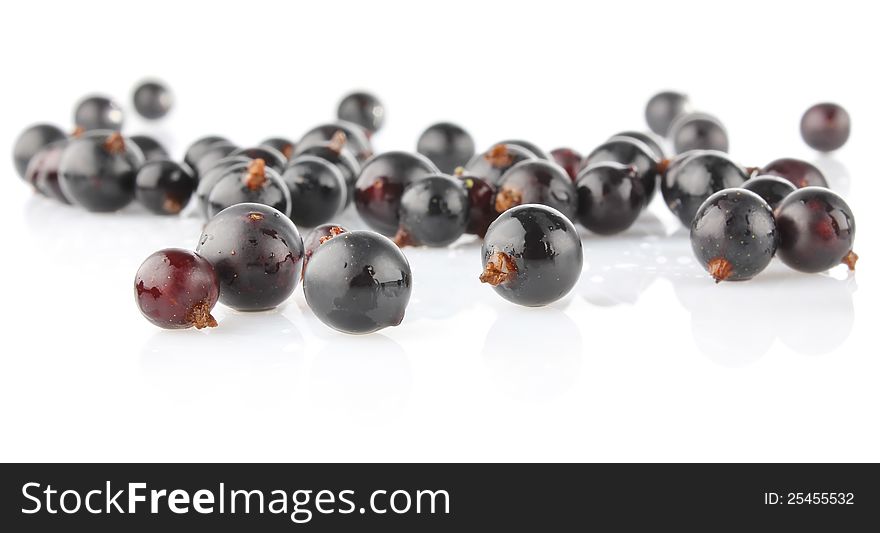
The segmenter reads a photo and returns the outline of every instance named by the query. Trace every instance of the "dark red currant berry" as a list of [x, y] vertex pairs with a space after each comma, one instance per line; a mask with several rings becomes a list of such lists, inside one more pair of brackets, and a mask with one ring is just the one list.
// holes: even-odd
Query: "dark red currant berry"
[[793, 158], [783, 158], [772, 161], [760, 170], [760, 174], [765, 175], [778, 176], [789, 181], [798, 188], [813, 186], [828, 187], [828, 183], [822, 172], [815, 166], [805, 161]]
[[169, 160], [149, 161], [140, 167], [136, 175], [135, 194], [137, 200], [151, 212], [161, 215], [178, 215], [188, 203], [197, 185], [197, 181], [188, 168]]
[[16, 170], [20, 177], [24, 178], [26, 170], [31, 159], [35, 154], [50, 144], [67, 138], [66, 134], [58, 128], [49, 124], [37, 124], [29, 127], [22, 132], [17, 138], [14, 144], [13, 151], [13, 159]]
[[544, 160], [533, 160], [519, 163], [504, 174], [499, 182], [494, 204], [497, 212], [502, 213], [516, 206], [527, 204], [539, 204], [549, 206], [558, 210], [571, 219], [575, 217], [577, 209], [577, 195], [573, 184], [565, 171], [558, 164]]
[[429, 176], [416, 181], [407, 186], [401, 199], [400, 212], [400, 226], [394, 241], [400, 246], [413, 245], [421, 245], [433, 247], [441, 247], [451, 244], [464, 234], [467, 227], [469, 211], [469, 204], [466, 190], [460, 181], [452, 177], [440, 174]]
[[550, 152], [553, 160], [563, 168], [572, 180], [574, 183], [577, 179], [577, 175], [582, 164], [583, 156], [578, 152], [569, 148], [557, 148]]
[[272, 169], [267, 167], [263, 159], [255, 159], [243, 167], [231, 167], [217, 182], [208, 196], [208, 216], [212, 217], [227, 208], [236, 204], [251, 203], [267, 205], [285, 214], [289, 214], [291, 201], [290, 192], [278, 173]]
[[192, 327], [199, 329], [218, 326], [211, 312], [218, 300], [219, 292], [218, 279], [211, 264], [201, 256], [189, 250], [175, 249], [166, 249], [154, 253], [147, 258], [138, 270], [134, 283], [134, 293], [137, 305], [144, 317], [155, 325], [167, 329], [182, 329]]
[[583, 159], [581, 170], [593, 165], [606, 162], [614, 162], [635, 167], [642, 182], [646, 197], [645, 198], [646, 205], [652, 199], [656, 189], [657, 180], [661, 170], [660, 162], [654, 154], [653, 150], [649, 146], [637, 139], [630, 137], [614, 137], [596, 148]]
[[849, 113], [841, 106], [831, 103], [820, 103], [809, 108], [802, 117], [800, 127], [802, 137], [809, 146], [819, 151], [828, 152], [841, 148], [848, 140], [851, 128], [851, 121]]
[[661, 188], [664, 200], [669, 208], [681, 221], [686, 227], [690, 227], [694, 216], [701, 205], [714, 193], [730, 188], [741, 187], [749, 177], [746, 169], [732, 161], [727, 154], [715, 151], [699, 151], [670, 166], [661, 182]]
[[290, 217], [296, 225], [306, 227], [315, 227], [328, 221], [342, 211], [346, 204], [348, 188], [344, 178], [338, 167], [319, 157], [304, 155], [293, 159], [281, 177], [290, 192], [291, 202]]
[[139, 84], [135, 89], [132, 97], [134, 106], [139, 115], [149, 120], [154, 120], [162, 118], [171, 110], [174, 98], [169, 88], [164, 84], [156, 80], [147, 80]]
[[742, 188], [754, 192], [767, 202], [771, 209], [775, 209], [784, 198], [797, 189], [792, 183], [787, 180], [777, 176], [767, 175], [759, 175], [748, 180], [743, 184]]
[[373, 229], [387, 236], [395, 235], [399, 227], [399, 212], [401, 199], [406, 185], [440, 171], [424, 155], [405, 152], [387, 152], [376, 156], [365, 164], [356, 182], [355, 199], [357, 210], [363, 220]]
[[468, 222], [466, 233], [477, 235], [482, 238], [485, 234], [490, 224], [498, 217], [494, 204], [496, 189], [483, 179], [467, 175], [463, 168], [459, 167], [456, 171], [456, 175], [461, 181], [467, 192], [469, 205]]
[[61, 158], [68, 142], [65, 138], [50, 144], [35, 154], [31, 159], [26, 171], [25, 178], [30, 183], [42, 194], [66, 204], [72, 204], [71, 200], [64, 194], [59, 181], [59, 170]]
[[79, 101], [74, 111], [74, 123], [76, 127], [87, 131], [92, 130], [105, 130], [120, 131], [123, 125], [124, 115], [120, 106], [110, 98], [98, 95], [94, 95], [85, 98]]
[[467, 131], [458, 125], [446, 122], [441, 122], [430, 126], [421, 134], [417, 142], [417, 151], [429, 159], [443, 172], [449, 174], [453, 173], [455, 169], [466, 164], [475, 155], [475, 144], [473, 139]]
[[108, 136], [104, 135], [86, 136], [71, 141], [65, 149], [59, 165], [59, 178], [64, 195], [90, 211], [99, 212], [115, 211], [129, 204], [134, 198], [135, 177], [142, 160], [142, 155], [139, 149], [131, 150], [122, 136], [117, 132]]
[[345, 96], [339, 103], [337, 111], [337, 117], [341, 120], [353, 123], [363, 127], [368, 133], [374, 133], [380, 129], [384, 122], [385, 114], [384, 107], [377, 97], [369, 93], [363, 92], [355, 92]]
[[218, 143], [231, 144], [225, 137], [211, 135], [200, 138], [190, 144], [185, 153], [184, 161], [194, 172], [198, 172], [197, 164], [201, 158], [209, 149], [212, 145]]
[[166, 159], [170, 159], [168, 151], [163, 147], [159, 141], [152, 137], [147, 135], [133, 135], [128, 139], [133, 143], [141, 150], [146, 161], [150, 161]]
[[851, 209], [841, 197], [826, 188], [818, 187], [806, 187], [793, 192], [784, 199], [776, 209], [775, 213], [780, 239], [777, 254], [782, 261], [791, 268], [804, 272], [822, 272], [844, 262], [853, 271], [858, 257], [853, 251], [855, 231], [855, 221]]
[[304, 248], [303, 271], [305, 270], [309, 260], [320, 245], [337, 236], [348, 231], [347, 229], [339, 225], [331, 224], [325, 224], [316, 227], [304, 238], [303, 243]]
[[777, 249], [778, 238], [776, 223], [769, 205], [759, 196], [753, 192], [738, 188], [719, 191], [708, 198], [698, 209], [690, 229], [690, 240], [696, 258], [717, 282], [749, 280], [762, 271], [770, 262]]
[[646, 194], [643, 183], [635, 167], [612, 162], [608, 162], [590, 166], [579, 175], [576, 185], [578, 203], [577, 210], [577, 220], [585, 227], [595, 233], [602, 235], [608, 235], [618, 233], [627, 229], [633, 224], [643, 209], [646, 199]]
[[517, 145], [509, 144], [496, 144], [484, 153], [475, 155], [468, 163], [464, 170], [467, 175], [478, 177], [484, 180], [493, 186], [497, 186], [503, 174], [509, 169], [520, 162], [538, 159], [535, 154]]
[[259, 143], [259, 146], [265, 146], [270, 147], [278, 151], [289, 161], [293, 156], [296, 146], [294, 142], [286, 138], [280, 137], [271, 137], [273, 138], [268, 138]]
[[704, 113], [692, 113], [678, 117], [671, 127], [670, 133], [676, 154], [694, 150], [714, 150], [724, 152], [729, 150], [728, 134], [721, 122], [714, 116]]
[[654, 95], [648, 102], [646, 106], [645, 113], [646, 122], [651, 130], [658, 135], [665, 136], [669, 133], [670, 126], [679, 116], [690, 112], [690, 103], [687, 95], [681, 93], [670, 91], [665, 91]]
[[343, 121], [320, 125], [308, 131], [299, 141], [294, 152], [295, 157], [305, 150], [315, 145], [329, 142], [340, 130], [346, 135], [346, 148], [355, 155], [359, 163], [363, 163], [373, 156], [373, 149], [364, 129], [359, 125]]
[[271, 309], [283, 303], [294, 291], [300, 279], [303, 255], [303, 243], [300, 235], [293, 223], [280, 211], [261, 204], [247, 203], [232, 206], [219, 213], [208, 222], [199, 241], [197, 252], [214, 265], [220, 284], [220, 302], [239, 311], [253, 311]]

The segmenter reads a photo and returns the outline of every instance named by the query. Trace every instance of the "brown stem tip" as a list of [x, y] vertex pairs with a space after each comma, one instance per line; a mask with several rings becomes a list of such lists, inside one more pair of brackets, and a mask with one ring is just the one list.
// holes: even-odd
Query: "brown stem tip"
[[716, 283], [719, 283], [728, 279], [732, 273], [733, 267], [731, 263], [726, 258], [715, 258], [708, 263], [708, 273], [714, 278]]
[[482, 274], [479, 278], [481, 282], [490, 284], [494, 287], [511, 280], [516, 276], [517, 270], [516, 264], [512, 257], [508, 254], [503, 252], [495, 252], [487, 263]]
[[110, 135], [104, 143], [104, 147], [106, 151], [112, 154], [120, 154], [124, 152], [126, 147], [124, 139], [119, 132], [115, 132]]
[[671, 163], [671, 159], [663, 158], [657, 165], [657, 170], [658, 174], [662, 176], [665, 175]]
[[510, 166], [512, 162], [512, 157], [504, 144], [499, 144], [494, 146], [485, 154], [484, 158], [495, 168], [502, 168]]
[[522, 203], [522, 195], [519, 190], [508, 187], [505, 187], [498, 191], [495, 200], [495, 208], [498, 213], [502, 213], [509, 209], [517, 206]]
[[290, 159], [293, 154], [294, 150], [294, 145], [288, 143], [283, 145], [283, 147], [281, 151], [285, 158]]
[[345, 232], [345, 230], [338, 226], [332, 226], [328, 231], [330, 235], [326, 235], [319, 238], [319, 245], [323, 244], [334, 237], [339, 235]]
[[72, 139], [73, 138], [80, 138], [85, 133], [85, 129], [80, 126], [76, 126], [78, 127], [75, 127], [71, 134]]
[[851, 272], [855, 270], [856, 263], [860, 257], [852, 251], [851, 251], [843, 258], [842, 263], [848, 267]]
[[247, 187], [252, 191], [260, 189], [264, 185], [267, 180], [265, 168], [266, 168], [264, 159], [257, 158], [251, 162], [248, 167], [244, 182]]
[[166, 197], [163, 203], [163, 207], [166, 212], [172, 214], [177, 214], [182, 210], [183, 206], [179, 200], [170, 197]]
[[330, 140], [328, 146], [330, 150], [338, 154], [343, 150], [346, 145], [347, 141], [347, 137], [345, 133], [341, 130], [337, 130], [333, 135]]
[[195, 327], [200, 330], [209, 327], [216, 327], [218, 324], [215, 318], [211, 315], [209, 306], [207, 302], [200, 302], [191, 308], [187, 316], [187, 320]]
[[393, 241], [399, 248], [403, 248], [408, 246], [412, 246], [416, 244], [409, 233], [403, 228], [399, 228], [396, 234], [393, 239]]

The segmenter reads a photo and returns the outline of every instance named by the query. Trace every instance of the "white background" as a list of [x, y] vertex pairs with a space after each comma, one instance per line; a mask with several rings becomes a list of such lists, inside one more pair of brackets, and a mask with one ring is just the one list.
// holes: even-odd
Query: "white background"
[[[139, 262], [159, 247], [194, 247], [201, 228], [198, 219], [156, 218], [134, 208], [112, 215], [91, 214], [35, 197], [4, 162], [0, 313], [0, 460], [342, 461], [378, 460], [873, 461], [880, 459], [877, 317], [878, 105], [876, 12], [869, 2], [550, 2], [251, 2], [5, 2], [0, 9], [0, 46], [3, 72], [0, 145], [10, 149], [17, 133], [33, 121], [51, 121], [69, 128], [73, 101], [91, 91], [111, 93], [127, 105], [134, 82], [147, 75], [161, 76], [176, 90], [177, 108], [167, 120], [150, 125], [129, 114], [128, 133], [148, 132], [165, 139], [177, 157], [195, 137], [216, 132], [246, 146], [274, 134], [296, 138], [313, 125], [333, 118], [337, 99], [351, 88], [368, 88], [384, 98], [388, 124], [375, 138], [377, 150], [413, 149], [418, 133], [433, 120], [454, 120], [472, 131], [481, 150], [500, 138], [525, 137], [548, 150], [562, 144], [587, 152], [617, 130], [644, 128], [643, 105], [653, 92], [668, 88], [687, 91], [698, 108], [718, 115], [730, 130], [732, 156], [750, 166], [788, 155], [816, 161], [856, 211], [860, 260], [855, 277], [838, 268], [825, 275], [800, 275], [776, 263], [752, 282], [715, 285], [693, 261], [685, 234], [660, 201], [627, 233], [606, 239], [584, 234], [586, 264], [579, 284], [566, 299], [541, 310], [515, 307], [479, 283], [479, 244], [466, 238], [448, 250], [407, 249], [416, 284], [404, 324], [371, 336], [351, 337], [327, 329], [310, 314], [300, 291], [278, 312], [242, 315], [218, 306], [219, 327], [209, 332], [159, 330], [141, 318], [133, 302], [131, 283]], [[823, 99], [846, 105], [855, 121], [850, 143], [831, 158], [820, 158], [800, 141], [798, 125], [802, 110]], [[357, 227], [354, 213], [342, 220]]]

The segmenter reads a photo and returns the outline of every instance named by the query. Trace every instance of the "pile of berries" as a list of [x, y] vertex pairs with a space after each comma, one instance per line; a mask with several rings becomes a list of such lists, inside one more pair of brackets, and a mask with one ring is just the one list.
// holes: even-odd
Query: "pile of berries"
[[[695, 256], [716, 281], [748, 280], [765, 268], [774, 255], [796, 270], [818, 273], [842, 262], [853, 268], [857, 257], [852, 250], [855, 226], [852, 212], [813, 165], [797, 159], [778, 159], [762, 167], [743, 167], [728, 157], [728, 133], [716, 116], [693, 111], [686, 95], [663, 91], [649, 100], [645, 113], [650, 132], [626, 131], [616, 134], [584, 156], [569, 147], [546, 152], [526, 140], [501, 140], [478, 154], [472, 136], [460, 126], [444, 122], [429, 126], [418, 139], [415, 152], [393, 151], [373, 155], [372, 138], [384, 124], [385, 108], [375, 96], [360, 91], [346, 96], [337, 107], [337, 121], [315, 126], [297, 141], [273, 137], [251, 147], [240, 147], [220, 136], [206, 136], [189, 145], [182, 162], [173, 162], [160, 144], [148, 136], [122, 136], [123, 110], [109, 98], [89, 97], [76, 106], [73, 135], [49, 125], [28, 127], [15, 144], [14, 157], [18, 173], [41, 194], [94, 211], [115, 211], [136, 200], [154, 214], [176, 215], [188, 206], [208, 219], [195, 251], [168, 248], [152, 254], [139, 268], [134, 285], [137, 303], [145, 318], [165, 329], [214, 327], [213, 308], [218, 301], [238, 311], [273, 309], [289, 298], [301, 281], [308, 306], [325, 324], [346, 333], [367, 333], [401, 323], [412, 289], [412, 272], [402, 249], [408, 246], [445, 247], [468, 233], [482, 238], [482, 272], [478, 277], [508, 301], [527, 306], [543, 306], [564, 297], [577, 283], [583, 265], [583, 246], [574, 222], [601, 236], [628, 230], [659, 190], [667, 207], [689, 228]], [[841, 147], [849, 136], [850, 118], [840, 105], [820, 104], [806, 111], [801, 124], [802, 137], [812, 147], [826, 152]], [[162, 118], [171, 108], [171, 93], [159, 82], [146, 82], [134, 90], [134, 108], [147, 119]], [[351, 231], [333, 221], [352, 204], [370, 231]], [[313, 228], [303, 239], [298, 228]]]

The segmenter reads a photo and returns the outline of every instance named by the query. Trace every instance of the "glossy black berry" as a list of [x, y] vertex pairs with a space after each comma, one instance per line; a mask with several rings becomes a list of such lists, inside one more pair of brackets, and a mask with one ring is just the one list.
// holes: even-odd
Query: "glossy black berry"
[[196, 176], [200, 176], [204, 174], [219, 161], [231, 155], [238, 147], [230, 142], [220, 141], [209, 146], [202, 154], [194, 168], [194, 172]]
[[231, 168], [236, 167], [241, 171], [245, 170], [252, 160], [245, 156], [229, 156], [218, 161], [203, 173], [199, 178], [195, 194], [199, 213], [208, 218], [209, 206], [208, 198], [215, 185], [224, 177]]
[[417, 142], [417, 152], [429, 158], [443, 173], [452, 174], [458, 167], [466, 165], [475, 154], [475, 142], [469, 133], [458, 125], [446, 122], [441, 122], [430, 126], [421, 134]]
[[678, 118], [671, 127], [670, 134], [675, 152], [681, 153], [693, 150], [714, 150], [724, 152], [729, 151], [729, 143], [727, 131], [719, 120], [714, 116], [704, 113], [691, 113]]
[[362, 127], [370, 133], [374, 133], [380, 129], [384, 122], [385, 114], [385, 110], [383, 105], [376, 96], [365, 92], [355, 92], [349, 94], [342, 99], [338, 105], [337, 114], [338, 119], [356, 124]]
[[469, 209], [466, 233], [477, 235], [482, 238], [485, 234], [489, 226], [498, 216], [494, 203], [496, 188], [481, 178], [467, 175], [462, 167], [456, 170], [456, 176], [461, 182], [467, 192]]
[[147, 119], [154, 120], [164, 117], [171, 109], [173, 105], [173, 95], [167, 86], [158, 81], [151, 80], [140, 83], [135, 89], [132, 97], [134, 106], [139, 115]]
[[691, 245], [697, 260], [717, 282], [748, 280], [758, 274], [769, 264], [777, 249], [778, 239], [776, 223], [770, 206], [758, 194], [739, 188], [719, 191], [708, 198], [699, 208], [693, 220], [690, 231]]
[[189, 168], [169, 160], [156, 160], [147, 162], [141, 166], [137, 173], [135, 187], [135, 195], [137, 200], [151, 212], [162, 215], [174, 215], [180, 213], [188, 203], [197, 185], [197, 181]]
[[574, 219], [577, 209], [577, 195], [573, 184], [565, 171], [558, 164], [544, 160], [533, 160], [519, 163], [504, 174], [498, 184], [494, 205], [497, 212], [502, 213], [518, 205], [531, 204], [539, 204], [549, 206], [560, 211], [570, 219]]
[[290, 213], [290, 192], [278, 173], [267, 166], [262, 159], [255, 159], [240, 167], [230, 167], [214, 186], [208, 196], [208, 216], [212, 217], [231, 206], [244, 203], [261, 204], [269, 206], [287, 215]]
[[304, 150], [316, 145], [331, 141], [338, 132], [343, 132], [346, 137], [346, 149], [353, 153], [361, 164], [373, 156], [372, 145], [363, 128], [359, 125], [343, 121], [316, 126], [303, 135], [294, 151], [294, 157]]
[[231, 144], [226, 138], [212, 135], [200, 138], [193, 142], [187, 149], [184, 156], [184, 162], [192, 169], [197, 172], [197, 165], [202, 156], [208, 151], [211, 146], [217, 143]]
[[607, 141], [595, 149], [583, 159], [582, 170], [596, 164], [608, 162], [614, 162], [635, 167], [642, 182], [646, 197], [646, 204], [652, 199], [656, 189], [657, 180], [660, 173], [660, 162], [650, 147], [637, 139], [630, 137], [615, 137]]
[[851, 121], [849, 113], [842, 107], [833, 103], [820, 103], [809, 108], [802, 117], [800, 127], [801, 134], [804, 140], [810, 147], [823, 152], [829, 152], [841, 148], [849, 138], [851, 127]]
[[208, 222], [199, 241], [197, 252], [214, 266], [220, 285], [220, 301], [231, 308], [242, 311], [264, 310], [276, 307], [285, 301], [294, 291], [300, 279], [303, 255], [303, 245], [301, 237], [293, 223], [281, 212], [265, 205], [248, 203], [235, 205], [223, 211]]
[[522, 205], [504, 212], [488, 229], [482, 247], [482, 259], [483, 271], [479, 281], [492, 285], [495, 291], [509, 301], [526, 306], [539, 306], [551, 303], [565, 296], [574, 286], [579, 278], [583, 263], [583, 254], [581, 240], [574, 226], [568, 218], [555, 209], [539, 205]]
[[564, 169], [574, 183], [583, 162], [583, 156], [578, 152], [569, 148], [558, 148], [551, 151], [551, 158]]
[[165, 249], [154, 253], [145, 260], [138, 270], [134, 282], [134, 296], [139, 309], [144, 317], [156, 326], [167, 329], [183, 329], [193, 327], [200, 329], [217, 326], [217, 322], [211, 314], [219, 295], [218, 278], [211, 263], [192, 251], [180, 249]]
[[13, 159], [16, 171], [23, 179], [29, 163], [32, 157], [38, 152], [50, 144], [64, 139], [67, 137], [65, 133], [55, 126], [48, 124], [37, 124], [29, 127], [22, 132], [17, 138], [14, 144], [13, 151]]
[[342, 332], [356, 334], [370, 333], [389, 326], [396, 326], [402, 322], [411, 293], [412, 276], [409, 264], [400, 249], [386, 237], [369, 231], [353, 231], [343, 233], [328, 240], [319, 246], [312, 256], [303, 278], [303, 285], [306, 301], [313, 312], [323, 323]]
[[143, 154], [146, 161], [150, 161], [166, 159], [170, 158], [169, 154], [159, 141], [152, 137], [147, 135], [133, 135], [128, 139], [140, 149]]
[[792, 158], [783, 158], [772, 161], [760, 170], [760, 174], [765, 175], [779, 176], [789, 181], [798, 188], [813, 186], [828, 187], [827, 180], [821, 171], [815, 166], [803, 160]]
[[495, 144], [514, 145], [524, 149], [533, 154], [536, 158], [541, 159], [550, 160], [551, 158], [547, 153], [532, 142], [519, 139], [512, 140], [504, 140]]
[[355, 201], [358, 213], [368, 226], [384, 235], [391, 236], [395, 235], [399, 227], [399, 208], [404, 189], [414, 181], [439, 172], [432, 162], [420, 154], [405, 152], [387, 152], [374, 157], [364, 165], [356, 182]]
[[797, 189], [792, 183], [785, 179], [776, 176], [768, 175], [760, 175], [751, 178], [745, 182], [742, 188], [754, 192], [767, 202], [771, 209], [775, 209], [783, 199]]
[[337, 236], [348, 231], [345, 227], [334, 224], [325, 224], [316, 227], [309, 232], [303, 240], [304, 249], [303, 272], [307, 267], [308, 261], [320, 245]]
[[780, 240], [777, 255], [789, 267], [804, 272], [821, 272], [843, 263], [853, 270], [858, 257], [853, 251], [855, 232], [855, 221], [851, 209], [841, 197], [826, 188], [818, 187], [807, 187], [798, 190], [787, 196], [775, 210], [775, 214]]
[[134, 198], [135, 175], [142, 161], [140, 151], [135, 152], [129, 149], [125, 140], [118, 132], [110, 135], [88, 136], [72, 140], [64, 150], [59, 166], [59, 180], [65, 196], [90, 211], [99, 212], [115, 211], [129, 204]]
[[411, 245], [421, 245], [433, 247], [441, 247], [451, 244], [464, 234], [468, 224], [469, 206], [467, 193], [462, 183], [456, 178], [442, 174], [429, 176], [413, 182], [407, 186], [401, 199], [400, 212], [400, 226], [394, 241], [400, 246]]
[[679, 116], [690, 112], [690, 103], [687, 95], [678, 92], [668, 91], [664, 91], [653, 96], [646, 105], [645, 114], [646, 121], [650, 129], [655, 133], [662, 136], [667, 136], [671, 125]]
[[62, 190], [59, 179], [59, 168], [62, 155], [69, 141], [63, 138], [48, 145], [36, 153], [31, 159], [25, 174], [25, 179], [34, 186], [37, 192], [66, 204], [73, 203]]
[[305, 156], [313, 156], [321, 158], [335, 166], [340, 171], [346, 184], [346, 191], [345, 206], [350, 205], [354, 198], [355, 183], [361, 171], [361, 166], [357, 159], [348, 148], [348, 137], [342, 131], [337, 131], [330, 141], [314, 144], [298, 151], [296, 157]]
[[118, 131], [122, 129], [124, 118], [124, 114], [120, 106], [115, 102], [109, 98], [98, 95], [94, 95], [85, 98], [78, 103], [74, 111], [74, 123], [76, 127], [85, 130], [109, 130]]
[[231, 152], [225, 157], [244, 156], [251, 160], [262, 159], [266, 166], [278, 172], [283, 172], [288, 162], [287, 158], [279, 151], [271, 147], [265, 146], [258, 146], [260, 147], [239, 148]]
[[315, 227], [332, 219], [345, 207], [348, 187], [343, 176], [336, 166], [319, 157], [304, 155], [293, 160], [281, 176], [289, 191], [291, 200], [290, 217], [297, 226]]
[[509, 169], [520, 162], [539, 159], [535, 154], [517, 145], [509, 144], [496, 144], [485, 152], [474, 156], [465, 168], [465, 174], [478, 177], [496, 187], [503, 174]]
[[259, 143], [259, 146], [265, 146], [273, 148], [279, 152], [289, 161], [293, 156], [296, 146], [294, 142], [286, 138], [280, 137], [271, 137], [273, 138], [268, 138]]
[[661, 188], [664, 200], [669, 208], [682, 222], [686, 227], [690, 227], [694, 216], [701, 205], [714, 193], [730, 188], [741, 187], [749, 177], [746, 169], [731, 160], [727, 154], [715, 151], [701, 151], [684, 158], [670, 167], [661, 181]]
[[666, 151], [663, 146], [663, 140], [655, 134], [649, 132], [629, 131], [625, 131], [616, 134], [609, 138], [610, 141], [616, 138], [626, 138], [635, 139], [643, 143], [650, 148], [651, 152], [658, 161], [661, 161], [667, 158]]
[[615, 234], [628, 229], [635, 221], [643, 209], [646, 199], [646, 194], [643, 183], [635, 167], [612, 162], [593, 165], [581, 172], [576, 183], [578, 205], [577, 206], [577, 220], [585, 227], [595, 233], [603, 235]]

